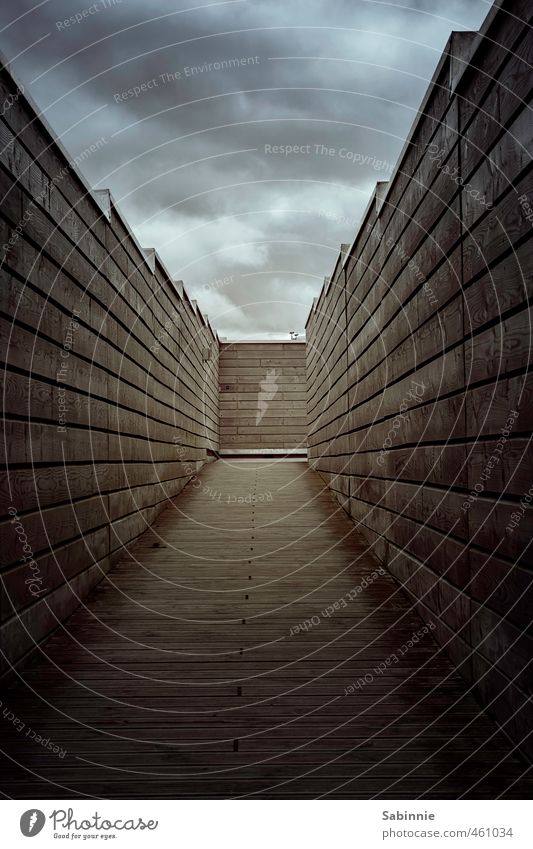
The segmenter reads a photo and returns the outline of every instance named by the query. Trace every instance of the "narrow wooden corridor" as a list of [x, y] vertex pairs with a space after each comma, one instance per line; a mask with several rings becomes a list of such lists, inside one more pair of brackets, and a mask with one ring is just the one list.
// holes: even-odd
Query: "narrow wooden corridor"
[[440, 798], [525, 797], [527, 765], [511, 754], [509, 741], [484, 714], [397, 584], [371, 557], [357, 531], [317, 475], [303, 461], [218, 461], [205, 467], [130, 549], [129, 557], [118, 564], [20, 672], [3, 697], [9, 728], [2, 768], [2, 792], [16, 798], [98, 797], [125, 798], [249, 797]]

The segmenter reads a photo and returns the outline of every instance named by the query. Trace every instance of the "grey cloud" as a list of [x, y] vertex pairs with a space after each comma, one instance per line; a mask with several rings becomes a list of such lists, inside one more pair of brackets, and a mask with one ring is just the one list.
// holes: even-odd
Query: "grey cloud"
[[[175, 14], [197, 3], [122, 1], [62, 31], [55, 24], [92, 4], [50, 0], [10, 27], [8, 22], [33, 6], [26, 0], [4, 0], [0, 14], [3, 52], [10, 58], [41, 37], [50, 34], [13, 63], [15, 70], [73, 155], [104, 134], [110, 141], [82, 166], [90, 184], [110, 187], [143, 244], [156, 247], [171, 270], [181, 278], [222, 335], [287, 335], [290, 329], [302, 330], [312, 299], [331, 270], [340, 242], [351, 240], [374, 183], [388, 177], [451, 28], [477, 30], [489, 6], [482, 0], [407, 0], [387, 3], [310, 0], [245, 2]], [[311, 152], [266, 153], [265, 145], [298, 145]], [[145, 83], [145, 90], [118, 103], [114, 95]], [[213, 66], [236, 57], [259, 57], [241, 66]], [[189, 76], [186, 67], [208, 66]], [[160, 75], [178, 73], [180, 77], [164, 81]], [[218, 287], [215, 281], [231, 277], [231, 282]]]

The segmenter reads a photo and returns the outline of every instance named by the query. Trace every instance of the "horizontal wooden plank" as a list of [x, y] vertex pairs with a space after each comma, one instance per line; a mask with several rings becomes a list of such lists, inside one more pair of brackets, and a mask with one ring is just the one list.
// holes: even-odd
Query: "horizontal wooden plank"
[[[412, 774], [410, 792], [426, 793], [428, 780], [439, 782], [440, 794], [470, 791], [490, 795], [495, 785], [482, 778], [505, 757], [505, 768], [497, 768], [499, 793], [516, 781], [522, 788], [520, 762], [507, 754], [507, 742], [484, 715], [404, 593], [368, 550], [351, 522], [330, 497], [318, 475], [297, 462], [217, 462], [203, 468], [197, 486], [188, 486], [131, 547], [127, 558], [117, 563], [70, 618], [66, 628], [56, 630], [38, 657], [29, 662], [5, 703], [19, 720], [54, 742], [64, 756], [22, 741], [14, 724], [6, 728], [5, 748], [9, 754], [17, 744], [17, 763], [35, 776], [18, 784], [10, 761], [0, 762], [0, 775], [16, 794], [29, 785], [44, 793], [43, 779], [84, 793], [98, 780], [101, 794], [134, 793], [141, 782], [144, 797], [170, 789], [184, 794], [181, 772], [187, 772], [187, 794], [209, 793], [209, 774], [216, 772], [217, 792], [224, 797], [237, 794], [235, 767], [244, 792], [274, 792], [278, 783], [291, 787], [291, 796], [311, 792], [303, 774], [320, 765], [312, 792], [319, 795], [337, 782], [358, 778], [358, 788], [385, 794], [388, 784]], [[50, 694], [44, 707], [40, 693]]]

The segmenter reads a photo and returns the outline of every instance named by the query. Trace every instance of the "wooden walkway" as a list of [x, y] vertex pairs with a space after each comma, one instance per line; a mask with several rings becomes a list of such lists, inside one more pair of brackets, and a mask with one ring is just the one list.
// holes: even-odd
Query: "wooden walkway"
[[508, 742], [478, 706], [428, 631], [409, 647], [407, 642], [423, 625], [388, 573], [380, 574], [357, 531], [312, 470], [303, 462], [217, 462], [207, 467], [167, 509], [21, 674], [22, 678], [3, 693], [5, 755], [2, 760], [2, 790], [14, 798], [107, 797], [397, 798], [522, 797], [531, 791], [522, 777], [527, 767], [509, 753]]

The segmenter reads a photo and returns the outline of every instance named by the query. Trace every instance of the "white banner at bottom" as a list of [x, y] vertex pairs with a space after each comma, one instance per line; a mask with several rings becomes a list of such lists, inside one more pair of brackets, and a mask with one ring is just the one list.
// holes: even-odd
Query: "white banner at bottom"
[[528, 801], [390, 801], [328, 800], [306, 801], [276, 800], [59, 800], [4, 800], [2, 804], [2, 845], [8, 848], [31, 845], [37, 847], [82, 845], [128, 847], [185, 847], [193, 849], [292, 849], [298, 845], [307, 849], [372, 849], [376, 847], [408, 847], [412, 849], [431, 847], [510, 847], [514, 849], [532, 849], [533, 831]]

